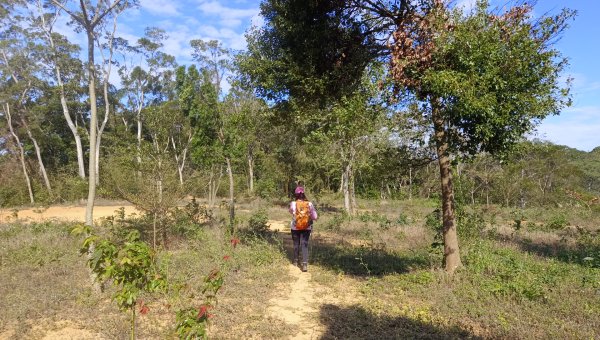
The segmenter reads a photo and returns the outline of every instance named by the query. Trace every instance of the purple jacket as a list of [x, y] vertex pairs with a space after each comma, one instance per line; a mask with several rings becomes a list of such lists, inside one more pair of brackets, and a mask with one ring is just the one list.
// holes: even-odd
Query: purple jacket
[[[312, 221], [314, 221], [318, 219], [317, 211], [312, 203], [313, 202], [309, 202], [309, 209], [311, 221], [308, 230], [312, 230]], [[292, 201], [289, 207], [289, 211], [292, 215], [291, 228], [292, 230], [296, 230], [295, 222], [296, 202], [297, 201]]]

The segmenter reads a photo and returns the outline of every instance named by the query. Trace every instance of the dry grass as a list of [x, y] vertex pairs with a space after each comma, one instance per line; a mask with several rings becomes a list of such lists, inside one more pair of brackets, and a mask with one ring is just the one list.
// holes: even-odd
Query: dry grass
[[[361, 215], [351, 220], [344, 217], [336, 199], [326, 197], [317, 202], [320, 218], [312, 235], [310, 270], [315, 312], [307, 316], [322, 339], [360, 339], [417, 338], [440, 339], [591, 339], [600, 338], [600, 268], [581, 260], [587, 252], [600, 251], [598, 236], [572, 227], [554, 230], [543, 227], [559, 220], [554, 213], [562, 213], [570, 223], [577, 211], [552, 211], [551, 217], [539, 209], [526, 211], [528, 223], [517, 231], [513, 225], [514, 212], [498, 207], [478, 210], [487, 224], [487, 233], [473, 240], [460, 240], [465, 267], [450, 278], [440, 271], [441, 254], [439, 249], [430, 247], [434, 233], [424, 226], [425, 216], [435, 208], [434, 203], [426, 201], [385, 202], [359, 201]], [[250, 217], [263, 208], [270, 220], [286, 224], [290, 219], [286, 203], [257, 200], [238, 204], [238, 235], [243, 241], [234, 251], [223, 228], [205, 226], [191, 236], [173, 237], [170, 249], [161, 253], [161, 265], [168, 270], [169, 292], [143, 297], [150, 307], [150, 313], [138, 319], [138, 339], [174, 339], [175, 310], [202, 303], [202, 279], [212, 269], [223, 264], [223, 255], [232, 256], [224, 268], [227, 273], [210, 328], [211, 339], [281, 339], [303, 331], [300, 325], [287, 324], [268, 312], [269, 300], [283, 294], [290, 281], [285, 243], [279, 234], [256, 238], [245, 227]], [[128, 316], [120, 312], [110, 298], [111, 290], [100, 295], [92, 294], [84, 259], [77, 254], [81, 240], [69, 235], [69, 224], [35, 223], [30, 225], [4, 224], [0, 228], [0, 338], [41, 338], [48, 335], [72, 334], [80, 338], [124, 339], [128, 337]], [[591, 230], [598, 220], [596, 214], [576, 221]], [[228, 212], [216, 210], [217, 221]]]

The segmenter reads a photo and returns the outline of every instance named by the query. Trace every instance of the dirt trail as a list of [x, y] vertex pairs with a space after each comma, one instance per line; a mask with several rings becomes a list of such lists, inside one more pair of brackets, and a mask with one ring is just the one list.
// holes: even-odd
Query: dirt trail
[[[311, 315], [318, 312], [315, 296], [316, 290], [310, 271], [310, 265], [308, 272], [302, 272], [296, 265], [288, 264], [288, 273], [291, 278], [291, 282], [285, 284], [275, 290], [282, 293], [269, 301], [269, 306], [268, 310], [273, 318], [280, 319], [284, 322], [293, 326], [297, 326], [300, 331], [296, 334], [290, 334], [289, 339], [317, 339], [321, 333], [320, 326]], [[288, 222], [274, 221], [269, 221], [271, 230], [278, 231], [283, 238], [285, 249], [291, 249], [292, 245]]]
[[[85, 222], [85, 206], [52, 206], [50, 207], [29, 208], [20, 210], [18, 209], [0, 209], [0, 222], [12, 222], [18, 220], [29, 222], [40, 222], [46, 220], [53, 220], [72, 221]], [[99, 206], [94, 206], [94, 219], [98, 219], [104, 217], [113, 216], [117, 210], [123, 206], [126, 216], [140, 213], [133, 205], [123, 205]]]

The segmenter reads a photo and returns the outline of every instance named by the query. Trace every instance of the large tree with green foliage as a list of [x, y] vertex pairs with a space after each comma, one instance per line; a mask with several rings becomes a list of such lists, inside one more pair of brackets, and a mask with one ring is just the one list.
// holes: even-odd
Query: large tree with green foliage
[[470, 156], [485, 151], [494, 154], [506, 153], [538, 122], [549, 114], [558, 114], [568, 102], [568, 89], [560, 86], [559, 75], [567, 63], [552, 46], [553, 39], [565, 29], [567, 20], [572, 17], [572, 12], [564, 11], [555, 16], [534, 20], [529, 5], [516, 6], [499, 15], [491, 12], [486, 1], [480, 1], [473, 12], [465, 14], [458, 10], [450, 11], [442, 1], [436, 0], [403, 18], [393, 35], [391, 73], [399, 92], [421, 104], [420, 114], [428, 118], [432, 129], [432, 140], [435, 144], [440, 171], [443, 219], [444, 257], [446, 271], [452, 272], [461, 265], [455, 220], [451, 165], [452, 158]]

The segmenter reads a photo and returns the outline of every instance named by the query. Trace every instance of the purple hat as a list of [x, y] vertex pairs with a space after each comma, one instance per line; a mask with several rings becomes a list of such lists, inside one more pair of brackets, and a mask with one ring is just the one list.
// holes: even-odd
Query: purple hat
[[296, 195], [300, 194], [304, 194], [304, 188], [302, 186], [298, 186], [297, 188], [296, 186], [295, 193]]

